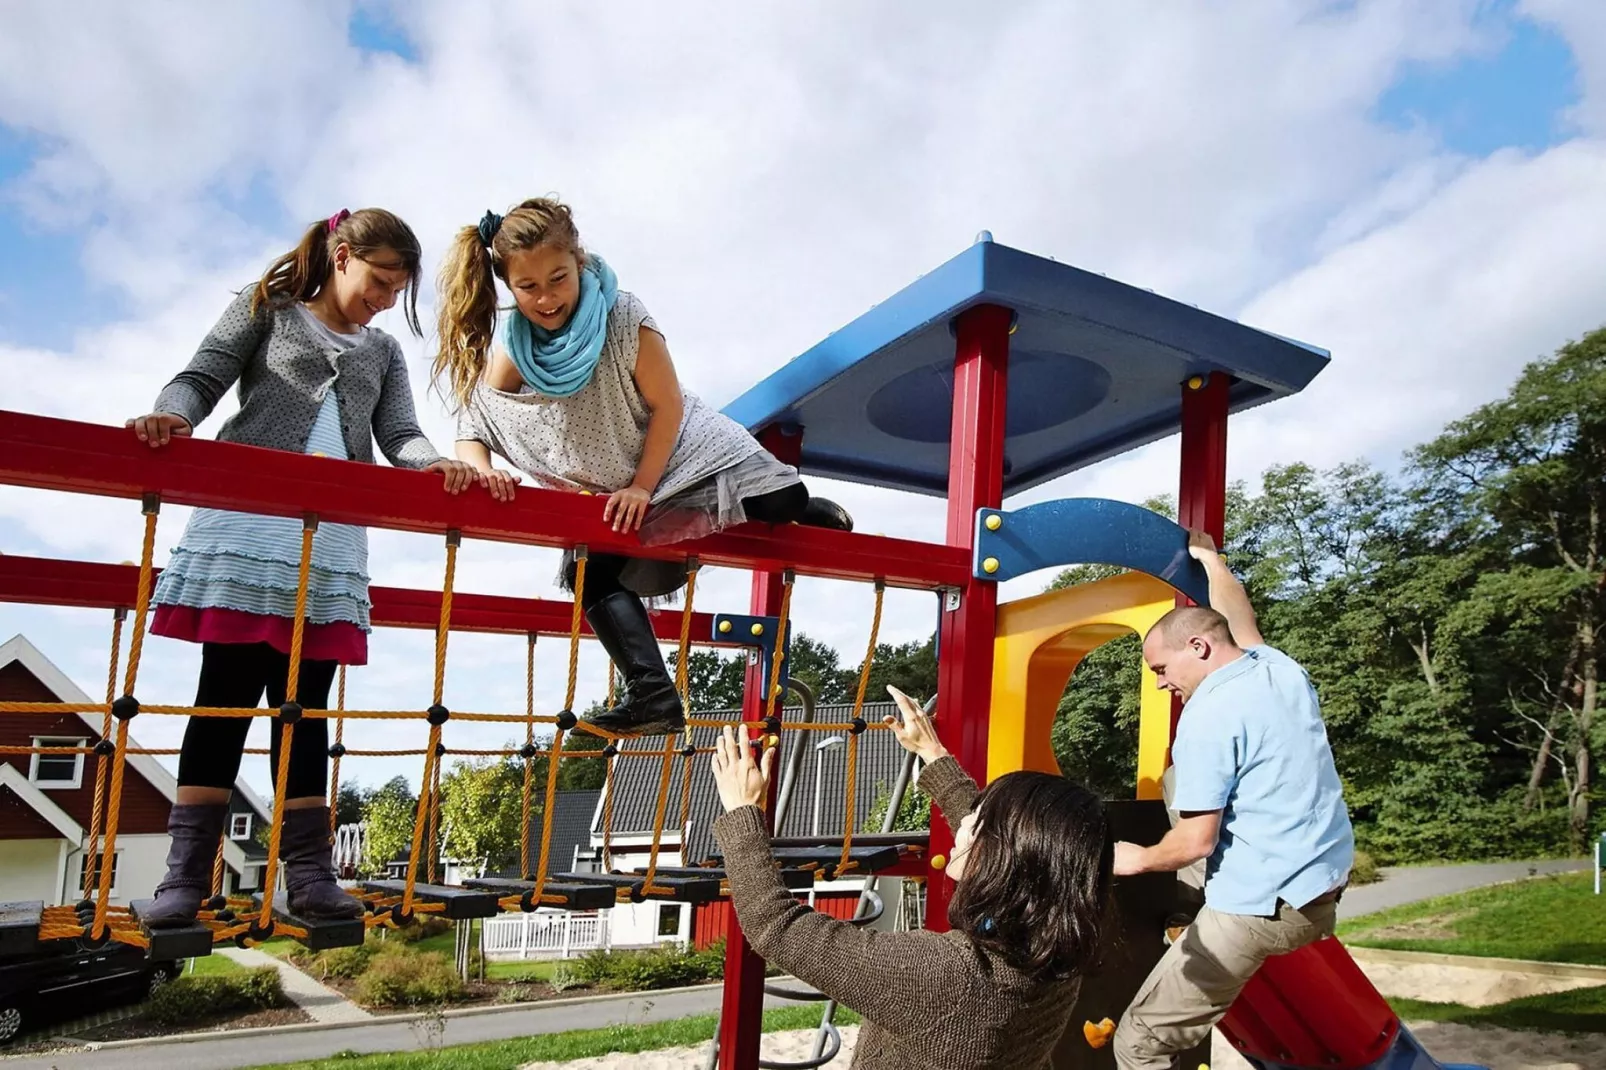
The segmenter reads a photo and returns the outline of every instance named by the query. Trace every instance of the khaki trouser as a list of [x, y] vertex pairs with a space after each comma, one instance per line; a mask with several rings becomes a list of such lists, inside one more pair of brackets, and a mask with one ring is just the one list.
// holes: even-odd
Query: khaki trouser
[[1239, 995], [1240, 991], [1268, 957], [1291, 952], [1333, 932], [1335, 923], [1336, 895], [1330, 892], [1299, 910], [1282, 903], [1277, 918], [1222, 913], [1205, 906], [1153, 969], [1120, 1022], [1112, 1045], [1116, 1063], [1123, 1070], [1173, 1070], [1172, 1054], [1188, 1050], [1203, 1041]]

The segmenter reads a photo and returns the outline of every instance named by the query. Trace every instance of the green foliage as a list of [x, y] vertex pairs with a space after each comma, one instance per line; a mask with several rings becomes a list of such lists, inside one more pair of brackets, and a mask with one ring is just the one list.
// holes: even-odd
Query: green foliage
[[363, 870], [369, 875], [384, 875], [387, 862], [407, 853], [411, 845], [418, 800], [404, 777], [398, 776], [369, 795], [365, 801], [363, 820], [366, 824]]
[[721, 978], [724, 968], [724, 951], [721, 945], [702, 951], [686, 950], [670, 947], [641, 951], [593, 951], [573, 961], [569, 973], [578, 984], [624, 991], [638, 991], [691, 985]]
[[[1596, 755], [1606, 736], [1598, 711], [1599, 635], [1606, 627], [1606, 548], [1598, 537], [1606, 504], [1606, 335], [1603, 329], [1526, 368], [1504, 397], [1454, 422], [1392, 474], [1358, 461], [1320, 472], [1305, 464], [1273, 466], [1255, 488], [1230, 487], [1224, 551], [1251, 595], [1266, 639], [1301, 662], [1314, 680], [1359, 843], [1380, 864], [1433, 859], [1478, 859], [1580, 851], [1596, 828]], [[1061, 769], [1115, 798], [1132, 796], [1140, 679], [1137, 639], [1123, 637], [1098, 648], [1078, 666], [1059, 708], [1052, 741]], [[1118, 570], [1095, 563], [1064, 570], [1051, 586], [1091, 582]], [[1170, 515], [1168, 499], [1145, 504]]]
[[342, 825], [359, 823], [362, 819], [365, 805], [365, 795], [360, 785], [354, 780], [346, 780], [340, 786], [336, 806], [337, 824]]
[[367, 970], [378, 948], [378, 941], [370, 940], [359, 946], [328, 949], [316, 954], [309, 965], [309, 972], [320, 979], [337, 978], [349, 980], [357, 978]]
[[1349, 878], [1349, 885], [1355, 886], [1375, 883], [1381, 879], [1380, 869], [1375, 860], [1369, 853], [1361, 850], [1356, 850]]
[[[892, 831], [916, 831], [929, 830], [931, 822], [931, 799], [912, 784], [905, 790]], [[865, 832], [881, 832], [891, 798], [891, 787], [884, 782], [877, 781], [872, 808], [860, 831]]]
[[443, 1004], [461, 998], [465, 988], [452, 962], [443, 953], [421, 952], [400, 942], [387, 942], [356, 981], [356, 996], [359, 1002], [370, 1006], [393, 1007]]
[[181, 977], [157, 989], [147, 1005], [146, 1016], [158, 1025], [179, 1026], [211, 1018], [226, 1012], [277, 1008], [289, 1005], [277, 970], [270, 965], [236, 972]]
[[[524, 764], [522, 760], [507, 758], [480, 758], [472, 761], [457, 759], [441, 779], [441, 826], [442, 848], [447, 857], [481, 863], [490, 871], [516, 863], [519, 858]], [[542, 788], [544, 804], [545, 759], [542, 759]]]

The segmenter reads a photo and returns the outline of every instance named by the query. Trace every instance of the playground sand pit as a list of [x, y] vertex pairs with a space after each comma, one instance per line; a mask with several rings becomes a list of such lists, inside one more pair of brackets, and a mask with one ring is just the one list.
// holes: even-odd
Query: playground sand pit
[[1421, 963], [1406, 964], [1364, 960], [1364, 951], [1357, 951], [1357, 959], [1367, 976], [1385, 997], [1412, 999], [1425, 1002], [1452, 1003], [1470, 1007], [1488, 1007], [1527, 997], [1600, 986], [1603, 978], [1564, 977], [1487, 968]]
[[[1433, 1057], [1441, 1063], [1469, 1063], [1486, 1066], [1493, 1070], [1599, 1070], [1606, 1065], [1606, 1036], [1539, 1034], [1448, 1023], [1408, 1022], [1408, 1027]], [[1218, 1032], [1213, 1041], [1211, 1070], [1250, 1070], [1250, 1064], [1230, 1048]]]

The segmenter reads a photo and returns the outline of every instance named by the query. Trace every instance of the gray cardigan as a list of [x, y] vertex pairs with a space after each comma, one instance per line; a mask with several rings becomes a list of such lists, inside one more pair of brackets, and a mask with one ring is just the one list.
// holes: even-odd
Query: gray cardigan
[[[153, 411], [178, 415], [198, 428], [232, 384], [239, 382], [241, 410], [223, 424], [218, 440], [303, 453], [322, 401], [337, 371], [328, 348], [294, 307], [262, 308], [256, 316], [250, 314], [252, 287], [238, 295], [206, 337], [188, 366], [170, 381], [157, 398]], [[374, 439], [394, 466], [408, 468], [423, 468], [441, 458], [418, 425], [404, 357], [398, 341], [382, 331], [371, 328], [364, 339], [339, 357], [337, 394], [342, 433], [349, 459], [372, 464]]]

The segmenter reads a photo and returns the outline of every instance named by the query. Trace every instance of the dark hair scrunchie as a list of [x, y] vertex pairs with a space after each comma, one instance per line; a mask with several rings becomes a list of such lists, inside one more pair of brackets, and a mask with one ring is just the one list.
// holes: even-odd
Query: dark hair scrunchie
[[503, 217], [488, 209], [477, 225], [478, 234], [482, 244], [487, 248], [491, 247], [495, 236], [502, 224]]

